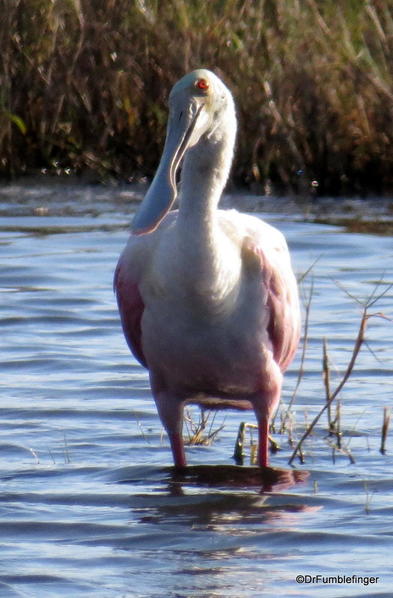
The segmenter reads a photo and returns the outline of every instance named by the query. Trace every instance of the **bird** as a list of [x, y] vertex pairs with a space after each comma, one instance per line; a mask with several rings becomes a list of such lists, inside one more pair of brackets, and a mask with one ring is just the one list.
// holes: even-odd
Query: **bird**
[[[237, 125], [237, 120], [233, 96], [222, 80], [209, 69], [197, 69], [183, 76], [173, 87], [169, 96], [169, 112], [164, 149], [155, 175], [132, 221], [130, 237], [120, 257], [115, 271], [114, 285], [124, 336], [133, 355], [149, 372], [150, 385], [160, 419], [169, 439], [175, 468], [182, 469], [187, 466], [182, 430], [184, 405], [195, 404], [204, 409], [254, 410], [258, 426], [258, 463], [261, 468], [269, 467], [269, 424], [280, 400], [283, 375], [293, 358], [299, 342], [300, 316], [298, 289], [286, 240], [281, 232], [258, 217], [228, 209], [219, 209], [218, 204], [228, 179], [233, 159]], [[179, 207], [173, 210], [176, 198]]]

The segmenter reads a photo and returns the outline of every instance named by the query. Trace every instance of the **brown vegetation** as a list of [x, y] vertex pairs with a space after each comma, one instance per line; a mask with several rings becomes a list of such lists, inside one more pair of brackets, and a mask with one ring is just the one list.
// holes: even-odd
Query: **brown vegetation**
[[304, 0], [211, 1], [173, 0], [162, 2], [151, 0], [0, 0], [1, 18], [0, 31], [0, 171], [4, 176], [45, 169], [56, 172], [95, 171], [100, 178], [109, 175], [125, 179], [153, 173], [162, 147], [166, 118], [166, 99], [171, 85], [187, 71], [204, 65], [223, 77], [236, 96], [241, 127], [234, 171], [235, 181], [257, 184], [260, 190], [331, 193], [368, 192], [387, 193], [393, 191], [393, 0], [351, 0], [347, 2]]

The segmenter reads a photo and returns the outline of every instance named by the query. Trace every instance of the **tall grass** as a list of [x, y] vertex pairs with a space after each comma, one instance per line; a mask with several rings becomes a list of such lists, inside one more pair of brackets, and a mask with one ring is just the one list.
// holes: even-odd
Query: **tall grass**
[[306, 192], [312, 188], [324, 193], [393, 192], [393, 0], [323, 0], [215, 0], [210, 2], [177, 0], [0, 0], [1, 18], [0, 31], [0, 174], [7, 175], [40, 169], [92, 170], [100, 176], [110, 175], [123, 178], [153, 174], [162, 147], [166, 117], [166, 99], [173, 82], [187, 71], [203, 65], [216, 71], [235, 93], [241, 127], [233, 174], [236, 181], [255, 185], [262, 190]]

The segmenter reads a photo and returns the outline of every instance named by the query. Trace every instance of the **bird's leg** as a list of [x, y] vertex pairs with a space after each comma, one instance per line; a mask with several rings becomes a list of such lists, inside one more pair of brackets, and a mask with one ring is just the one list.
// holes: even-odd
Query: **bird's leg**
[[258, 462], [260, 467], [268, 467], [269, 463], [269, 416], [263, 416], [258, 419]]
[[176, 433], [172, 434], [168, 432], [169, 439], [170, 441], [174, 464], [177, 469], [184, 469], [187, 465], [185, 454], [184, 445], [183, 439], [181, 433]]
[[276, 363], [272, 361], [270, 365], [270, 376], [267, 382], [264, 383], [260, 391], [256, 396], [253, 402], [254, 409], [258, 424], [258, 462], [260, 467], [268, 467], [269, 463], [269, 427], [271, 415], [275, 412], [279, 402], [281, 393], [282, 375]]
[[155, 400], [159, 416], [168, 435], [171, 447], [175, 467], [179, 469], [185, 468], [187, 464], [185, 455], [184, 444], [182, 435], [183, 419], [183, 402], [178, 400], [165, 391], [154, 392]]

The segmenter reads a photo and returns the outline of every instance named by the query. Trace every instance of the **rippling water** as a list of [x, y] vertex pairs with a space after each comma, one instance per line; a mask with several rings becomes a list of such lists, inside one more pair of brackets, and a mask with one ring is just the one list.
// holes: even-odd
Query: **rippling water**
[[[242, 414], [218, 414], [213, 426], [225, 425], [212, 446], [189, 446], [190, 472], [182, 476], [173, 473], [168, 445], [152, 402], [146, 372], [131, 358], [122, 336], [112, 290], [112, 275], [119, 254], [126, 241], [128, 223], [136, 204], [133, 190], [69, 186], [46, 186], [31, 184], [6, 186], [0, 192], [0, 332], [1, 336], [0, 479], [0, 597], [215, 597], [392, 595], [393, 577], [387, 558], [393, 548], [392, 439], [388, 438], [386, 455], [379, 454], [383, 408], [392, 404], [392, 322], [377, 317], [370, 319], [367, 333], [368, 347], [363, 347], [354, 372], [341, 394], [342, 445], [350, 450], [356, 462], [329, 447], [324, 415], [305, 445], [305, 462], [290, 469], [288, 433], [275, 435], [282, 449], [272, 456], [271, 480], [262, 479], [253, 466], [235, 467], [231, 457]], [[334, 387], [349, 361], [359, 324], [362, 302], [373, 293], [386, 293], [369, 311], [392, 316], [393, 246], [391, 237], [348, 233], [341, 227], [316, 223], [290, 204], [281, 207], [266, 203], [264, 217], [286, 234], [299, 276], [315, 263], [303, 284], [305, 296], [314, 284], [304, 375], [291, 414], [292, 437], [297, 440], [325, 400], [321, 374], [322, 338], [328, 338]], [[351, 576], [347, 583], [296, 583], [296, 575]], [[288, 403], [296, 383], [300, 356], [286, 376], [284, 403]], [[251, 211], [256, 206], [251, 198], [233, 198], [229, 201]], [[355, 583], [352, 575], [380, 577], [376, 583]]]

